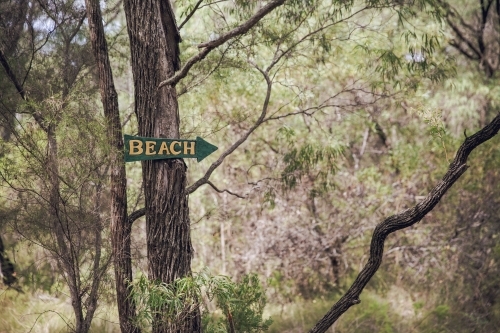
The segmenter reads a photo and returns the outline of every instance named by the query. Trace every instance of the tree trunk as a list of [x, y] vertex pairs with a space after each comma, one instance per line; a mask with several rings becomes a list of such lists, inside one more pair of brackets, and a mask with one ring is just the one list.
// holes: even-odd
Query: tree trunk
[[127, 219], [126, 174], [123, 158], [123, 144], [122, 129], [119, 115], [118, 98], [114, 84], [105, 37], [101, 12], [98, 0], [86, 0], [86, 7], [93, 52], [95, 57], [98, 71], [100, 92], [107, 124], [109, 143], [111, 147], [110, 165], [111, 177], [111, 229], [117, 299], [121, 332], [134, 333], [140, 332], [139, 328], [132, 321], [136, 314], [135, 306], [128, 294], [129, 283], [132, 279], [132, 269], [130, 247], [131, 226]]
[[58, 258], [58, 265], [60, 265], [70, 292], [72, 304], [75, 316], [75, 332], [83, 332], [83, 312], [82, 308], [79, 278], [79, 270], [78, 263], [75, 259], [73, 244], [71, 240], [71, 233], [65, 217], [61, 212], [60, 187], [58, 156], [58, 144], [56, 134], [56, 122], [49, 124], [47, 132], [47, 150], [46, 171], [48, 179], [49, 205], [49, 215], [51, 220], [53, 236], [57, 245], [55, 248]]
[[[131, 50], [131, 60], [134, 79], [135, 95], [135, 111], [137, 116], [140, 136], [147, 137], [156, 137], [179, 138], [179, 119], [176, 89], [168, 84], [158, 89], [160, 82], [173, 75], [179, 67], [179, 53], [178, 44], [180, 40], [172, 8], [168, 0], [125, 0], [124, 4]], [[186, 166], [181, 159], [142, 161], [142, 166], [145, 196], [147, 251], [150, 279], [170, 283], [176, 279], [191, 274], [192, 244], [191, 246], [188, 201], [186, 193]], [[166, 322], [160, 314], [153, 320], [153, 332], [199, 332], [201, 328], [199, 313], [196, 309], [185, 315], [180, 322]]]

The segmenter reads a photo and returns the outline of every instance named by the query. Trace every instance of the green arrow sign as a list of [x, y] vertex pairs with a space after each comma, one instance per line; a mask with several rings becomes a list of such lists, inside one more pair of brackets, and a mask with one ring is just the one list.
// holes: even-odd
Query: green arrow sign
[[150, 138], [126, 135], [124, 135], [125, 143], [125, 162], [160, 159], [179, 158], [197, 158], [198, 163], [199, 162], [219, 148], [198, 137], [194, 140], [169, 139], [163, 138]]

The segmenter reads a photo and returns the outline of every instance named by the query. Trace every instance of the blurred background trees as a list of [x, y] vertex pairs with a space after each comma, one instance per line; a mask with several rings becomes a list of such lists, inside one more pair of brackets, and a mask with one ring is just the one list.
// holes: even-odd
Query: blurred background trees
[[[257, 273], [269, 297], [263, 316], [274, 319], [269, 332], [303, 332], [309, 330], [346, 288], [366, 261], [371, 232], [383, 218], [419, 202], [445, 172], [460, 143], [499, 113], [500, 1], [435, 1], [421, 3], [379, 2], [291, 1], [265, 18], [249, 32], [216, 48], [177, 84], [182, 138], [205, 137], [223, 152], [252, 129], [262, 112], [266, 93], [271, 93], [265, 116], [247, 139], [212, 173], [206, 187], [196, 183], [218, 157], [217, 153], [198, 164], [187, 160], [191, 227], [195, 254], [192, 271], [202, 271], [203, 267], [239, 280], [249, 273]], [[90, 331], [119, 331], [110, 273], [108, 159], [104, 117], [100, 102], [83, 3], [63, 1], [5, 1], [0, 2], [0, 48], [2, 62], [0, 98], [2, 136], [0, 166], [1, 191], [0, 224], [6, 257], [14, 263], [23, 295], [3, 285], [0, 296], [0, 331], [16, 332], [52, 330], [63, 327], [78, 331], [78, 321], [93, 325]], [[494, 332], [500, 321], [498, 268], [500, 148], [498, 137], [476, 150], [470, 160], [470, 169], [433, 212], [415, 226], [388, 238], [383, 265], [362, 296], [361, 304], [351, 309], [333, 328], [340, 332]], [[181, 64], [198, 52], [197, 45], [218, 37], [252, 15], [264, 2], [243, 1], [221, 2], [178, 0], [174, 4], [181, 35]], [[133, 87], [124, 15], [119, 1], [101, 3], [125, 132], [137, 134], [137, 120], [133, 112]], [[139, 279], [147, 269], [144, 220], [138, 219], [132, 229], [133, 275]], [[139, 163], [129, 163], [127, 167], [129, 213], [143, 207], [144, 201]], [[95, 316], [87, 310], [97, 306]]]

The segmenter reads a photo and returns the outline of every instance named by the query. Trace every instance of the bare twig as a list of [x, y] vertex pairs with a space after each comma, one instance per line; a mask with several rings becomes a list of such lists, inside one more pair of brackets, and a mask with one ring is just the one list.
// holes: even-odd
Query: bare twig
[[38, 315], [33, 324], [28, 332], [29, 333], [31, 333], [37, 322], [42, 316], [43, 315], [47, 313], [54, 313], [60, 317], [64, 322], [68, 328], [73, 329], [74, 329], [74, 325], [66, 318], [60, 312], [52, 310], [47, 310], [40, 313], [32, 313]]
[[2, 65], [7, 75], [11, 81], [22, 98], [24, 100], [26, 100], [26, 96], [22, 86], [19, 82], [17, 78], [11, 68], [4, 54], [0, 48], [0, 62]]
[[191, 12], [187, 15], [183, 22], [179, 25], [178, 30], [182, 30], [180, 29], [185, 25], [198, 9], [198, 8], [203, 1], [204, 0], [199, 0], [193, 8]]
[[212, 182], [208, 181], [206, 181], [206, 184], [210, 185], [216, 192], [221, 193], [227, 192], [228, 193], [231, 195], [235, 196], [242, 199], [245, 199], [246, 197], [235, 193], [231, 191], [226, 189], [222, 190], [218, 189]]
[[[206, 184], [214, 170], [221, 165], [225, 158], [236, 150], [242, 143], [246, 141], [251, 134], [263, 123], [272, 120], [282, 119], [281, 118], [298, 114], [307, 114], [307, 110], [314, 110], [312, 113], [321, 109], [334, 106], [343, 107], [342, 105], [335, 105], [328, 103], [334, 96], [327, 99], [319, 106], [281, 116], [274, 116], [275, 113], [267, 118], [266, 117], [272, 86], [272, 80], [269, 75], [272, 69], [278, 64], [280, 60], [294, 48], [311, 36], [331, 26], [343, 21], [343, 19], [332, 24], [329, 24], [306, 35], [286, 50], [284, 51], [277, 49], [272, 60], [265, 70], [250, 61], [249, 61], [264, 77], [267, 83], [267, 89], [266, 96], [261, 114], [259, 118], [249, 130], [237, 141], [220, 156], [218, 160], [211, 165], [203, 177], [187, 188], [187, 194], [193, 193], [196, 189], [205, 184]], [[349, 16], [349, 18], [368, 8], [365, 7]], [[200, 45], [215, 45], [213, 43], [219, 40]], [[352, 88], [353, 91], [359, 90], [363, 91], [362, 89]], [[336, 96], [344, 92], [342, 91], [335, 95]], [[357, 104], [349, 106], [357, 106]]]
[[324, 25], [317, 29], [308, 33], [301, 38], [284, 51], [276, 55], [266, 70], [268, 71], [285, 56], [293, 50], [297, 46], [305, 41], [310, 37], [315, 35], [331, 27], [346, 21], [351, 18], [364, 11], [372, 7], [367, 6], [360, 9], [354, 12], [350, 15], [337, 21]]
[[267, 88], [265, 100], [263, 104], [262, 111], [260, 116], [251, 128], [238, 140], [225, 151], [209, 168], [206, 172], [204, 176], [197, 181], [186, 189], [186, 194], [191, 194], [202, 185], [206, 184], [214, 170], [221, 165], [225, 158], [234, 152], [241, 144], [245, 142], [248, 138], [264, 121], [268, 109], [272, 88], [272, 82], [268, 75], [269, 74], [258, 67], [259, 66], [254, 65], [257, 70], [262, 73], [267, 83]]
[[221, 66], [226, 54], [229, 50], [231, 46], [234, 43], [229, 43], [228, 47], [223, 50], [221, 56], [216, 65], [212, 67], [208, 73], [202, 78], [197, 81], [186, 86], [181, 89], [181, 91], [178, 91], [177, 95], [180, 96], [186, 93], [191, 89], [201, 84], [207, 79]]

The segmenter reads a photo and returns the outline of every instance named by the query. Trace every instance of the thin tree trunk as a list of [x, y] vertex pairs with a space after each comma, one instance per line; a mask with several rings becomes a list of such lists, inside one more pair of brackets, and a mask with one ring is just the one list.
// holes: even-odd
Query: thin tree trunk
[[96, 192], [94, 202], [94, 217], [95, 215], [94, 230], [95, 239], [94, 243], [95, 253], [93, 260], [92, 275], [92, 283], [91, 283], [89, 295], [84, 303], [86, 310], [82, 326], [83, 328], [83, 332], [88, 332], [90, 328], [97, 306], [99, 288], [102, 276], [108, 267], [109, 261], [106, 262], [102, 267], [100, 266], [102, 253], [102, 236], [103, 222], [100, 215], [101, 205], [102, 183], [99, 183], [96, 187]]
[[48, 126], [47, 135], [47, 153], [46, 172], [48, 177], [49, 195], [49, 214], [52, 226], [52, 230], [57, 246], [58, 263], [62, 266], [62, 270], [70, 292], [72, 304], [75, 316], [75, 332], [83, 332], [83, 313], [80, 290], [78, 262], [74, 255], [74, 245], [71, 241], [71, 232], [67, 224], [67, 221], [61, 212], [60, 185], [58, 159], [58, 144], [56, 134], [56, 126], [55, 122]]
[[[134, 79], [135, 95], [135, 110], [139, 125], [139, 135], [146, 137], [158, 137], [179, 138], [179, 120], [176, 88], [168, 85], [158, 89], [160, 82], [170, 77], [179, 66], [179, 53], [178, 44], [180, 40], [171, 6], [168, 0], [125, 0], [124, 4], [131, 50], [131, 60]], [[145, 196], [147, 251], [150, 279], [170, 283], [177, 279], [191, 274], [192, 244], [191, 246], [188, 201], [186, 193], [186, 167], [183, 160], [168, 160], [144, 161], [142, 165]], [[197, 332], [201, 330], [198, 310], [191, 310], [193, 312], [185, 314], [179, 322], [166, 322], [160, 314], [153, 321], [153, 332]]]
[[132, 300], [128, 295], [128, 289], [129, 283], [132, 279], [132, 271], [130, 243], [131, 227], [127, 219], [126, 174], [123, 158], [123, 139], [118, 106], [118, 99], [113, 79], [104, 31], [101, 12], [98, 0], [86, 0], [87, 14], [93, 51], [97, 64], [101, 97], [107, 122], [108, 137], [111, 148], [110, 164], [111, 178], [111, 228], [118, 310], [121, 330], [125, 333], [140, 332], [139, 328], [132, 321], [136, 314], [135, 306]]

